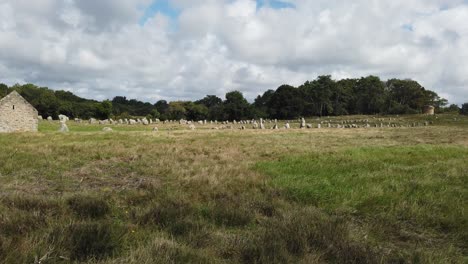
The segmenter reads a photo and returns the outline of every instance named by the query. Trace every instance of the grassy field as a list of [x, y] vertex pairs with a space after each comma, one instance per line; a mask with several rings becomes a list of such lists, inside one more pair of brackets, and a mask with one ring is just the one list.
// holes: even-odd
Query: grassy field
[[[115, 125], [112, 132], [101, 132], [103, 126], [69, 123], [71, 133], [57, 133], [58, 122], [40, 122], [40, 133], [0, 134], [0, 263], [468, 263], [468, 118], [456, 115], [440, 115], [436, 117], [416, 116], [403, 116], [387, 122], [403, 124], [430, 121], [433, 125], [416, 127], [339, 129], [335, 128], [276, 130], [213, 130], [214, 125], [198, 126], [194, 132], [177, 124], [157, 125], [160, 132], [151, 132], [153, 126], [131, 126]], [[338, 123], [344, 120], [374, 119], [364, 116], [326, 119]], [[318, 124], [319, 120], [312, 119], [308, 123]]]

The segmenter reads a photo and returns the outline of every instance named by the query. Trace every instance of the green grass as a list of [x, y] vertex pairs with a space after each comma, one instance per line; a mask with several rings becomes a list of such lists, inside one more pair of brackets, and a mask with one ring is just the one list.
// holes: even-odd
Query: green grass
[[[468, 259], [466, 207], [467, 197], [468, 117], [444, 115], [435, 119], [429, 127], [403, 128], [279, 130], [211, 130], [214, 125], [198, 126], [194, 132], [176, 124], [157, 125], [161, 131], [151, 132], [152, 126], [113, 126], [114, 132], [101, 132], [103, 126], [69, 123], [71, 133], [58, 133], [58, 122], [40, 122], [40, 133], [0, 134], [0, 263], [142, 263], [466, 263]], [[421, 116], [402, 116], [400, 122], [423, 122], [433, 117]], [[371, 118], [363, 116], [331, 118], [337, 121]]]
[[[468, 240], [468, 185], [468, 149], [463, 147], [418, 145], [419, 146], [353, 148], [337, 152], [322, 152], [298, 156], [288, 156], [275, 161], [258, 163], [257, 168], [272, 176], [271, 185], [286, 190], [288, 199], [326, 209], [330, 213], [338, 211], [364, 221], [379, 221], [400, 226], [409, 226], [416, 232], [430, 232], [441, 238], [448, 235], [453, 243], [465, 247], [464, 243]], [[386, 237], [383, 232], [378, 232], [380, 236]]]

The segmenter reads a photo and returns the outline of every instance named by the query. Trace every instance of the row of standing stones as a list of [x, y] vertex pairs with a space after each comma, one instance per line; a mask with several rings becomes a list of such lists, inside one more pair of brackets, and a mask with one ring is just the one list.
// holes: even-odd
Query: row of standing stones
[[[157, 124], [177, 124], [187, 126], [191, 130], [195, 130], [196, 128], [195, 124], [202, 125], [216, 125], [221, 124], [221, 127], [216, 126], [211, 128], [215, 130], [224, 129], [238, 129], [243, 130], [247, 129], [246, 125], [250, 125], [252, 129], [258, 129], [262, 130], [268, 128], [273, 130], [286, 129], [292, 129], [291, 125], [292, 121], [285, 121], [284, 126], [280, 127], [278, 124], [278, 120], [266, 119], [265, 120], [261, 118], [257, 120], [225, 121], [220, 122], [203, 120], [196, 122], [182, 119], [177, 121], [173, 120], [163, 121], [162, 122], [158, 119], [153, 120], [145, 118], [141, 119], [126, 119], [112, 120], [114, 119], [99, 120], [92, 118], [87, 121], [90, 124], [109, 125], [150, 125], [154, 123]], [[428, 126], [434, 123], [431, 121], [426, 121], [422, 123], [417, 122], [403, 123], [398, 118], [378, 118], [374, 117], [373, 120], [366, 119], [356, 120], [344, 120], [338, 121], [326, 120], [318, 121], [317, 124], [307, 124], [305, 118], [298, 119], [300, 129], [325, 128], [369, 128], [373, 127], [377, 128], [394, 127], [413, 127]], [[66, 122], [70, 120], [66, 115], [59, 115], [60, 125], [59, 132], [70, 132]], [[108, 132], [113, 130], [111, 127], [104, 127], [103, 131]], [[84, 121], [80, 119], [75, 119], [75, 123], [83, 123]], [[159, 131], [158, 127], [153, 127], [153, 131]], [[47, 121], [53, 121], [52, 117], [48, 117]], [[42, 120], [42, 116], [38, 118]]]

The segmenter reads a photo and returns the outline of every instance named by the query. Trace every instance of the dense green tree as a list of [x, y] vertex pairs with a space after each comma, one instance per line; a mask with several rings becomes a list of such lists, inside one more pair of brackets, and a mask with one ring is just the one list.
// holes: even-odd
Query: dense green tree
[[275, 92], [274, 90], [268, 90], [262, 95], [258, 95], [254, 102], [253, 107], [254, 105], [254, 117], [259, 118], [265, 118], [269, 117], [269, 112], [268, 103], [271, 99]]
[[160, 100], [156, 102], [155, 105], [156, 110], [162, 115], [166, 114], [168, 110], [169, 106], [169, 105], [166, 100]]
[[447, 112], [456, 113], [460, 112], [460, 108], [459, 106], [455, 104], [451, 104], [451, 105], [445, 108], [443, 108], [443, 112]]
[[102, 119], [106, 119], [110, 118], [110, 114], [111, 116], [113, 105], [112, 107], [112, 102], [108, 100], [106, 100], [96, 106], [96, 118]]
[[415, 81], [394, 79], [383, 82], [377, 77], [371, 76], [358, 79], [347, 79], [336, 81], [327, 75], [305, 83], [297, 88], [287, 85], [282, 85], [276, 90], [269, 90], [256, 98], [253, 104], [249, 103], [239, 91], [228, 92], [224, 101], [214, 95], [208, 95], [199, 101], [170, 102], [161, 100], [153, 104], [120, 96], [116, 96], [110, 101], [101, 102], [85, 99], [75, 95], [71, 92], [62, 90], [56, 91], [30, 84], [21, 85], [17, 84], [10, 87], [4, 84], [0, 84], [0, 97], [4, 96], [13, 90], [17, 91], [36, 108], [43, 117], [51, 116], [55, 118], [60, 114], [64, 114], [72, 118], [76, 117], [86, 119], [91, 117], [105, 119], [111, 116], [118, 118], [145, 117], [159, 118], [163, 120], [184, 118], [194, 120], [210, 119], [215, 120], [237, 120], [264, 117], [263, 118], [291, 119], [306, 116], [342, 115], [351, 114], [403, 114], [420, 113], [424, 105], [434, 105], [438, 112], [451, 111], [455, 112], [459, 108], [455, 105], [444, 107], [449, 103], [444, 99], [439, 97], [437, 93], [427, 90]]
[[8, 94], [9, 90], [8, 86], [6, 84], [0, 83], [0, 98], [2, 98]]
[[187, 112], [186, 116], [188, 120], [194, 120], [194, 121], [207, 119], [209, 115], [209, 108], [206, 106], [202, 104], [198, 104], [191, 102], [187, 102], [185, 105], [185, 110], [186, 108]]
[[214, 95], [208, 95], [202, 99], [195, 102], [197, 104], [201, 104], [209, 108], [219, 105], [223, 103], [222, 99]]
[[331, 101], [333, 110], [333, 115], [347, 115], [352, 113], [356, 113], [356, 97], [353, 91], [356, 89], [358, 80], [356, 79], [344, 79], [337, 82], [334, 89], [331, 97]]
[[288, 85], [281, 85], [275, 92], [271, 97], [268, 103], [267, 102], [270, 117], [280, 119], [288, 119], [297, 118], [303, 115], [305, 102], [303, 97], [298, 88]]
[[355, 90], [355, 94], [357, 98], [356, 103], [356, 109], [358, 114], [374, 114], [381, 113], [385, 106], [386, 97], [385, 86], [379, 77], [374, 76], [362, 77], [358, 82]]
[[315, 80], [311, 82], [307, 82], [299, 87], [299, 89], [304, 99], [304, 111], [303, 115], [308, 116], [314, 115], [319, 116], [328, 115], [333, 112], [333, 105], [331, 100], [333, 93], [336, 89], [336, 82], [330, 78], [332, 77], [328, 75], [326, 76], [320, 76]]
[[448, 102], [446, 99], [439, 97], [437, 93], [433, 92], [434, 91], [425, 90], [425, 104], [427, 105], [431, 105], [433, 106], [438, 110], [448, 104]]
[[224, 119], [229, 120], [239, 120], [252, 118], [252, 107], [244, 97], [242, 93], [238, 91], [233, 91], [226, 94], [226, 99], [223, 103]]
[[460, 109], [460, 114], [464, 115], [468, 115], [468, 103], [464, 103]]
[[176, 101], [174, 102], [170, 102], [168, 106], [168, 109], [166, 113], [168, 119], [173, 120], [175, 120], [186, 119], [187, 111], [185, 107], [186, 102], [180, 101]]

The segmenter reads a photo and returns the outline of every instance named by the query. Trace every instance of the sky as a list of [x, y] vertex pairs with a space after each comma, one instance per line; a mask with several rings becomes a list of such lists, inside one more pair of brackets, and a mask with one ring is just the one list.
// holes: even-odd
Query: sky
[[239, 90], [251, 101], [258, 95], [269, 89], [275, 89], [283, 84], [299, 85], [320, 75], [332, 75], [333, 79], [354, 78], [376, 74], [384, 80], [392, 78], [413, 79], [453, 103], [460, 104], [468, 101], [468, 0], [200, 0], [0, 0], [0, 81], [9, 85], [31, 83], [56, 89], [67, 90], [87, 98], [110, 99], [118, 95], [150, 102], [161, 100], [196, 100], [208, 95], [216, 95], [223, 98], [226, 92]]

